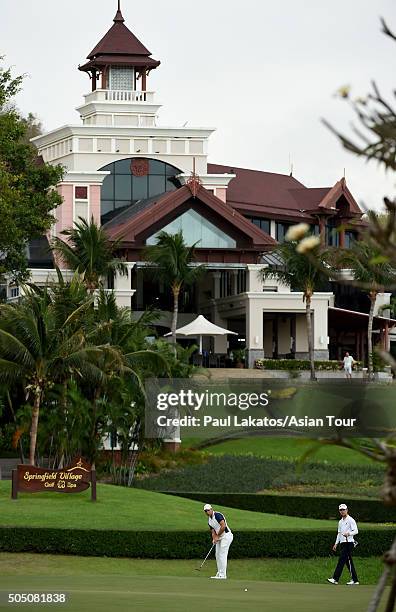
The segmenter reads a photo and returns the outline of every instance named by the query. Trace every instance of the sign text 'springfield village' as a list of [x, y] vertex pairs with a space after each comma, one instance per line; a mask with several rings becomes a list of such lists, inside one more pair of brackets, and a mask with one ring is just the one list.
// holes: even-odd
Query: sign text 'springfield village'
[[96, 502], [96, 471], [83, 459], [79, 458], [73, 462], [71, 466], [66, 467], [54, 470], [21, 464], [12, 472], [12, 499], [17, 499], [18, 492], [22, 492], [33, 493], [47, 491], [53, 491], [63, 493], [77, 493], [87, 490], [91, 485], [91, 500]]

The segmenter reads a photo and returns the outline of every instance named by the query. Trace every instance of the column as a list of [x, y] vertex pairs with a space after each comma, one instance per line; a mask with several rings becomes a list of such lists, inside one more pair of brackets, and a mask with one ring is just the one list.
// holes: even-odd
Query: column
[[254, 298], [249, 298], [246, 304], [246, 337], [247, 359], [247, 364], [249, 368], [254, 368], [254, 364], [255, 360], [264, 358], [263, 337], [263, 311], [260, 305], [261, 300], [254, 300]]

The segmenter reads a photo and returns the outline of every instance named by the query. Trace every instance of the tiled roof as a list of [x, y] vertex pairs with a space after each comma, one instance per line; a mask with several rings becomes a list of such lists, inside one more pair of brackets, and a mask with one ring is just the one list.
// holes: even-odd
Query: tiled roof
[[91, 61], [97, 65], [116, 63], [120, 63], [139, 66], [145, 66], [156, 67], [161, 63], [150, 57], [151, 53], [125, 25], [123, 16], [119, 8], [116, 15], [112, 26], [99, 42], [92, 50], [87, 57], [90, 61], [79, 69], [85, 70], [91, 68]]
[[229, 173], [237, 175], [229, 184], [227, 191], [227, 201], [238, 210], [246, 214], [252, 213], [274, 215], [281, 215], [285, 218], [310, 218], [314, 212], [330, 213], [334, 208], [339, 197], [344, 196], [348, 200], [351, 214], [358, 217], [362, 214], [358, 205], [346, 185], [345, 179], [341, 179], [332, 187], [308, 188], [292, 176], [208, 163], [208, 174], [220, 174]]

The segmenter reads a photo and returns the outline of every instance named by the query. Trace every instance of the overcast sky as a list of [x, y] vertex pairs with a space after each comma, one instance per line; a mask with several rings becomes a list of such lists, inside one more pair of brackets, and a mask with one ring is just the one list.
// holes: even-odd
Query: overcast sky
[[[384, 16], [392, 28], [396, 29], [396, 6], [394, 0], [248, 0], [122, 0], [122, 9], [127, 25], [162, 63], [149, 77], [148, 88], [155, 91], [161, 104], [160, 124], [217, 127], [211, 139], [209, 161], [287, 174], [292, 160], [295, 177], [308, 186], [331, 186], [346, 172], [347, 183], [360, 204], [375, 208], [381, 207], [383, 194], [394, 198], [396, 177], [384, 173], [375, 163], [368, 164], [344, 151], [336, 140], [320, 122], [324, 116], [341, 130], [347, 130], [353, 115], [347, 104], [333, 95], [341, 85], [350, 84], [356, 97], [366, 94], [373, 76], [387, 95], [395, 85], [396, 45], [380, 32], [379, 16]], [[48, 130], [68, 123], [79, 124], [80, 120], [75, 108], [90, 89], [89, 78], [76, 68], [110, 27], [116, 10], [117, 0], [0, 0], [0, 52], [17, 73], [27, 73], [23, 91], [16, 101], [23, 112], [35, 112]]]

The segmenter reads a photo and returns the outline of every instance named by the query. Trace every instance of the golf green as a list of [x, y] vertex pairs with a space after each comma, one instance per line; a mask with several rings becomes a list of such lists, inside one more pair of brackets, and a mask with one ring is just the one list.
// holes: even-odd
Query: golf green
[[192, 612], [205, 610], [242, 612], [242, 610], [257, 611], [285, 612], [291, 609], [295, 612], [351, 612], [362, 612], [366, 609], [373, 590], [373, 586], [364, 586], [350, 587], [342, 585], [334, 586], [326, 584], [294, 584], [230, 579], [226, 581], [211, 580], [197, 572], [195, 577], [186, 577], [116, 575], [110, 576], [56, 577], [14, 576], [0, 577], [0, 610], [35, 608], [40, 610], [51, 609], [51, 605], [10, 605], [6, 603], [8, 592], [27, 593], [63, 592], [67, 594], [67, 604], [63, 607], [70, 612], [122, 612], [138, 610], [150, 612], [187, 612]]

